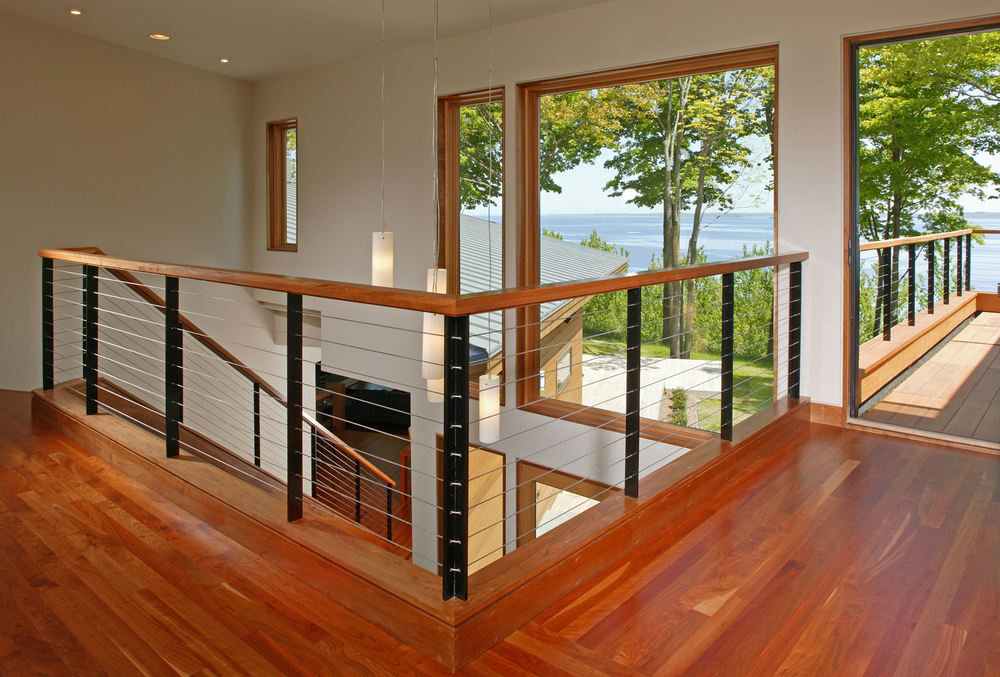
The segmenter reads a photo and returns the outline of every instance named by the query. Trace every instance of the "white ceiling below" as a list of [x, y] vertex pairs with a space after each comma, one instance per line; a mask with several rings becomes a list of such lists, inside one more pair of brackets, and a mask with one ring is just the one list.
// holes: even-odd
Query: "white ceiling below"
[[[0, 10], [196, 67], [250, 81], [255, 81], [378, 53], [381, 48], [381, 0], [134, 0], [0, 0]], [[386, 48], [390, 50], [432, 41], [434, 0], [385, 0]], [[489, 10], [488, 0], [439, 0], [439, 37], [447, 37], [487, 29]], [[603, 0], [491, 0], [494, 27], [607, 1]], [[159, 41], [147, 37], [154, 33], [169, 35], [171, 40]], [[69, 8], [82, 8], [83, 15], [70, 15]]]

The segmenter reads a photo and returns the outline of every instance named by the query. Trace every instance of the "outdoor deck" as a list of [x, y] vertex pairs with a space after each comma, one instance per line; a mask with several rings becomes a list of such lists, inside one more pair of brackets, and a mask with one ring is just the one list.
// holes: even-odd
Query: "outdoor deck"
[[1000, 313], [982, 313], [864, 416], [868, 420], [981, 440], [1000, 444]]

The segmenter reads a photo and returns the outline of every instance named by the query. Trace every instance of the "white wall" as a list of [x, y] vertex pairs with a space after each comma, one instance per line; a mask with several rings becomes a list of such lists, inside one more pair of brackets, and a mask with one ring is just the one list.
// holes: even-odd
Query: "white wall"
[[35, 250], [45, 247], [98, 246], [111, 255], [239, 268], [250, 266], [249, 231], [250, 165], [246, 162], [251, 98], [251, 84], [221, 76], [0, 12], [0, 229], [4, 235], [0, 253], [0, 346], [0, 388], [27, 390], [41, 386], [40, 345], [40, 261]]

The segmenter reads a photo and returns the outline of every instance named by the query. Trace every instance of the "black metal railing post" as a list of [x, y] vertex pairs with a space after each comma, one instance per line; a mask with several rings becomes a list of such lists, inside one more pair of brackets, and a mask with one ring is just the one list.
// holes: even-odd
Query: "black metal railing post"
[[85, 277], [84, 342], [84, 369], [86, 401], [86, 415], [95, 415], [98, 411], [98, 266], [85, 265], [84, 270]]
[[165, 280], [165, 422], [166, 454], [168, 458], [178, 457], [180, 449], [180, 427], [183, 417], [183, 330], [180, 322], [179, 305], [179, 278], [167, 276]]
[[358, 524], [361, 524], [362, 514], [361, 478], [362, 469], [360, 460], [356, 459], [355, 462], [355, 519]]
[[54, 272], [53, 260], [49, 258], [42, 258], [42, 356], [43, 390], [52, 390], [55, 384], [54, 375], [55, 354], [54, 345]]
[[456, 597], [463, 600], [468, 599], [468, 460], [469, 434], [468, 430], [469, 382], [469, 316], [453, 317], [445, 316], [444, 448], [443, 471], [444, 492], [443, 575], [443, 599], [447, 600]]
[[302, 400], [302, 387], [303, 369], [302, 360], [303, 300], [301, 294], [287, 293], [287, 383], [287, 521], [292, 522], [303, 518], [303, 477], [302, 441], [303, 433]]
[[933, 315], [935, 311], [935, 258], [936, 248], [934, 242], [929, 242], [927, 255], [928, 271], [927, 294], [928, 294], [927, 303], [927, 310], [929, 315]]
[[892, 305], [891, 301], [892, 293], [892, 275], [891, 270], [892, 248], [884, 248], [880, 250], [881, 267], [885, 274], [882, 276], [883, 316], [882, 320], [883, 330], [883, 341], [891, 341], [892, 317]]
[[963, 258], [962, 253], [963, 239], [961, 235], [956, 238], [956, 293], [958, 297], [962, 297], [964, 292], [963, 275]]
[[943, 274], [942, 304], [946, 305], [950, 305], [950, 238], [946, 238], [943, 241], [944, 245]]
[[641, 287], [627, 290], [626, 373], [625, 467], [624, 489], [627, 497], [638, 498], [639, 475], [640, 417], [640, 393], [641, 383], [640, 376], [641, 354]]
[[255, 381], [254, 386], [253, 402], [254, 410], [254, 462], [256, 467], [261, 467], [261, 409], [260, 384]]
[[790, 267], [789, 335], [788, 380], [788, 399], [800, 399], [801, 343], [801, 305], [802, 266], [801, 262], [792, 262]]
[[722, 370], [721, 379], [721, 438], [726, 441], [733, 441], [733, 383], [734, 361], [734, 323], [735, 301], [735, 286], [733, 273], [727, 273], [722, 276], [722, 292], [721, 353]]
[[967, 291], [971, 291], [971, 260], [972, 238], [972, 233], [965, 234], [965, 241], [966, 245], [965, 252], [965, 288]]
[[908, 326], [915, 326], [916, 312], [916, 244], [912, 243], [908, 245], [909, 260], [908, 283]]

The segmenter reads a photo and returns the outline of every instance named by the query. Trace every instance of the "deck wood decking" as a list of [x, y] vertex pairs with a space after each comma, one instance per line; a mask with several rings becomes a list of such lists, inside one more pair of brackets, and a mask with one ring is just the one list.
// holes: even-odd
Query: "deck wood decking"
[[868, 420], [991, 442], [1000, 444], [1000, 313], [982, 313], [880, 402], [869, 410], [863, 417]]
[[[600, 573], [458, 673], [477, 677], [733, 675], [984, 675], [1000, 673], [1000, 458], [852, 430], [810, 424], [708, 499], [695, 504], [626, 563]], [[451, 672], [341, 607], [281, 564], [296, 553], [282, 542], [254, 553], [71, 441], [46, 422], [31, 417], [30, 394], [0, 391], [0, 674], [252, 676], [375, 675], [444, 676]]]

